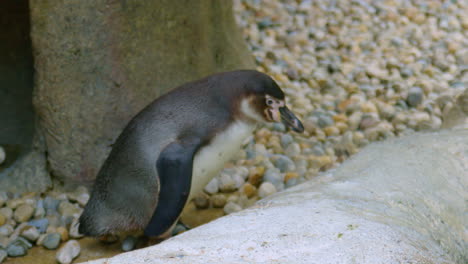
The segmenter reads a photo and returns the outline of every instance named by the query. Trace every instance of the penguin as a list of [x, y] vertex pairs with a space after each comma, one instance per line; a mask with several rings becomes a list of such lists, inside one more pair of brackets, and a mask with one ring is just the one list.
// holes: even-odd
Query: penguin
[[284, 93], [273, 79], [264, 73], [252, 70], [239, 70], [211, 75], [202, 79], [184, 84], [159, 97], [140, 112], [129, 122], [115, 142], [110, 153], [100, 169], [93, 186], [90, 197], [79, 220], [79, 232], [85, 236], [102, 237], [126, 232], [143, 231], [146, 237], [162, 237], [168, 234], [178, 220], [183, 209], [193, 196], [202, 191], [206, 185], [240, 149], [243, 142], [253, 131], [257, 123], [282, 122], [295, 132], [302, 133], [304, 128], [301, 122], [286, 106]]

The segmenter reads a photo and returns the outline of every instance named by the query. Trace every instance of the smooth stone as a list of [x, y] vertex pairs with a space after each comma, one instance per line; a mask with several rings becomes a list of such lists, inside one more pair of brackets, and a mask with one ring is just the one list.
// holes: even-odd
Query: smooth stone
[[3, 249], [7, 247], [10, 241], [11, 240], [7, 237], [9, 236], [0, 235], [0, 249], [3, 248]]
[[13, 257], [18, 257], [26, 255], [27, 251], [26, 248], [18, 244], [10, 244], [6, 249], [8, 256]]
[[14, 231], [14, 229], [11, 225], [7, 224], [4, 224], [4, 225], [0, 227], [0, 235], [6, 236], [10, 236]]
[[57, 208], [60, 202], [60, 200], [55, 199], [49, 196], [47, 196], [43, 201], [44, 207], [46, 211], [47, 215], [51, 215], [56, 213], [57, 212]]
[[195, 196], [193, 200], [195, 205], [198, 209], [205, 209], [209, 207], [209, 197], [207, 194], [203, 193], [199, 193], [199, 194]]
[[75, 259], [80, 254], [81, 248], [79, 242], [75, 240], [70, 240], [63, 246], [59, 249], [56, 255], [56, 260], [61, 264], [68, 264], [72, 263], [73, 259]]
[[240, 167], [236, 167], [236, 175], [239, 175], [244, 181], [248, 179], [249, 173], [249, 169], [247, 167], [241, 166]]
[[48, 234], [41, 234], [37, 240], [36, 241], [36, 245], [38, 246], [42, 246], [43, 244], [43, 242], [45, 238]]
[[73, 202], [77, 202], [81, 207], [85, 206], [88, 201], [90, 197], [90, 196], [87, 190], [84, 186], [78, 186], [76, 190], [72, 192], [67, 194], [68, 199]]
[[36, 204], [36, 210], [35, 208], [34, 218], [36, 218], [36, 219], [45, 217], [46, 213], [45, 211], [43, 199], [39, 199]]
[[261, 183], [263, 176], [265, 172], [265, 167], [261, 166], [257, 166], [259, 167], [254, 167], [249, 170], [249, 173], [248, 182], [255, 186], [257, 186]]
[[299, 144], [297, 143], [292, 143], [288, 145], [285, 151], [285, 155], [287, 155], [289, 157], [293, 157], [301, 154], [301, 149]]
[[124, 252], [126, 252], [133, 250], [136, 246], [136, 242], [137, 244], [138, 240], [136, 237], [132, 236], [128, 236], [123, 240], [121, 248]]
[[16, 238], [11, 240], [10, 245], [15, 244], [19, 245], [25, 248], [25, 249], [29, 249], [32, 248], [33, 245], [26, 239], [22, 237], [18, 237]]
[[296, 178], [291, 178], [287, 180], [285, 184], [285, 188], [289, 188], [298, 184], [298, 179]]
[[282, 172], [293, 171], [295, 170], [295, 165], [293, 161], [287, 156], [283, 155], [275, 155], [274, 166], [277, 168]]
[[228, 202], [224, 207], [224, 212], [227, 214], [229, 214], [241, 211], [242, 209], [243, 208], [239, 205], [233, 202]]
[[220, 176], [219, 179], [219, 190], [222, 192], [232, 192], [236, 190], [236, 182], [233, 180], [231, 175], [227, 173], [223, 172]]
[[218, 193], [219, 189], [219, 182], [218, 178], [215, 177], [205, 186], [204, 191], [208, 193], [209, 194], [213, 194]]
[[28, 222], [28, 225], [36, 227], [39, 232], [41, 233], [45, 233], [47, 229], [49, 224], [49, 220], [46, 218], [43, 218], [39, 219], [35, 219]]
[[226, 204], [226, 200], [227, 200], [225, 195], [221, 194], [216, 194], [210, 197], [211, 203], [215, 208], [222, 208]]
[[263, 177], [263, 182], [269, 182], [273, 184], [275, 184], [283, 181], [283, 176], [278, 169], [274, 168], [270, 169], [268, 169], [265, 173]]
[[240, 189], [240, 191], [244, 194], [249, 198], [252, 198], [256, 193], [256, 187], [250, 183], [248, 182], [247, 181]]
[[80, 213], [80, 209], [78, 207], [71, 203], [67, 201], [63, 201], [59, 203], [58, 210], [59, 214], [66, 216], [72, 216]]
[[8, 255], [7, 251], [2, 249], [0, 249], [0, 263], [1, 263], [5, 260]]
[[294, 141], [294, 137], [293, 139], [292, 135], [288, 134], [283, 134], [281, 137], [281, 145], [284, 149], [285, 148], [291, 143]]
[[0, 209], [0, 214], [2, 214], [7, 219], [11, 219], [13, 216], [13, 211], [12, 209], [7, 207], [4, 207]]
[[415, 107], [422, 103], [424, 95], [423, 90], [419, 87], [411, 87], [408, 93], [407, 100], [408, 104], [412, 107]]
[[59, 233], [50, 233], [49, 235], [48, 233], [42, 242], [42, 244], [45, 248], [50, 249], [52, 250], [57, 248], [58, 247], [60, 243], [61, 237]]
[[29, 220], [32, 216], [34, 213], [34, 207], [28, 204], [23, 204], [16, 208], [16, 209], [14, 213], [14, 219], [19, 222], [25, 222]]
[[235, 173], [237, 174], [232, 175], [232, 178], [235, 183], [235, 188], [238, 189], [244, 184], [245, 180], [239, 173]]
[[0, 226], [4, 225], [6, 223], [7, 219], [3, 214], [0, 214]]
[[74, 218], [70, 226], [69, 231], [69, 236], [72, 238], [80, 238], [84, 236], [84, 235], [79, 233], [79, 218]]
[[286, 130], [286, 128], [284, 124], [280, 123], [274, 123], [273, 126], [273, 130], [276, 131], [281, 132], [285, 132]]
[[0, 207], [1, 207], [7, 202], [8, 198], [8, 196], [6, 192], [0, 191]]
[[276, 186], [269, 182], [265, 182], [261, 184], [258, 191], [258, 195], [260, 198], [264, 198], [268, 196], [277, 192]]
[[334, 121], [332, 117], [328, 115], [324, 114], [320, 114], [318, 118], [318, 119], [317, 123], [320, 128], [324, 128], [328, 126], [330, 126], [334, 124]]
[[16, 198], [14, 199], [9, 200], [6, 202], [7, 206], [8, 207], [14, 210], [15, 209], [21, 205], [25, 203], [24, 199]]
[[39, 238], [40, 234], [40, 233], [36, 227], [34, 226], [29, 226], [22, 230], [21, 235], [23, 237], [27, 239], [32, 242], [34, 242]]
[[60, 234], [61, 240], [63, 242], [68, 241], [69, 237], [69, 233], [67, 229], [65, 227], [61, 226], [56, 229], [56, 232]]

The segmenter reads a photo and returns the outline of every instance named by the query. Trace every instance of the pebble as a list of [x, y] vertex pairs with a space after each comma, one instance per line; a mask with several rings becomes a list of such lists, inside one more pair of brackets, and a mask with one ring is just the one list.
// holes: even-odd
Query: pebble
[[292, 143], [294, 140], [294, 139], [291, 134], [282, 134], [281, 137], [281, 145], [283, 148], [287, 148], [291, 142]]
[[87, 190], [84, 186], [79, 186], [74, 192], [70, 193], [67, 194], [69, 200], [73, 202], [77, 202], [80, 206], [84, 207], [88, 201], [90, 197], [90, 196]]
[[71, 224], [70, 223], [69, 233], [69, 237], [74, 238], [79, 238], [83, 237], [83, 235], [79, 233], [79, 218], [74, 218]]
[[27, 251], [26, 248], [19, 244], [15, 243], [16, 244], [10, 244], [6, 249], [7, 253], [9, 257], [18, 257], [26, 255]]
[[65, 227], [61, 226], [56, 229], [56, 232], [60, 234], [60, 238], [62, 242], [68, 241], [69, 237], [69, 233], [67, 229]]
[[221, 173], [221, 175], [219, 177], [219, 189], [221, 192], [225, 192], [227, 193], [232, 192], [236, 190], [236, 183], [233, 179], [231, 175], [227, 173]]
[[8, 207], [14, 210], [15, 209], [21, 205], [25, 203], [25, 200], [18, 198], [14, 199], [12, 199], [7, 201], [7, 207]]
[[423, 90], [419, 87], [411, 87], [408, 93], [407, 100], [408, 105], [412, 107], [415, 107], [422, 103], [424, 95]]
[[10, 241], [11, 240], [7, 237], [9, 236], [0, 235], [0, 249], [2, 248], [6, 248], [8, 245]]
[[0, 263], [1, 263], [5, 260], [8, 255], [7, 251], [0, 248]]
[[209, 197], [207, 194], [203, 193], [200, 193], [196, 195], [193, 200], [195, 205], [198, 209], [205, 209], [209, 207]]
[[[287, 156], [279, 154], [275, 156], [274, 164], [276, 168], [278, 168], [281, 172], [294, 171], [295, 169], [295, 165], [293, 161]], [[269, 171], [271, 170], [267, 170], [267, 172]], [[266, 172], [265, 175], [266, 177]]]
[[261, 184], [258, 191], [258, 194], [260, 198], [264, 198], [268, 196], [277, 192], [277, 190], [275, 186], [271, 183], [269, 182], [265, 182]]
[[60, 215], [65, 216], [73, 216], [76, 214], [80, 214], [80, 210], [78, 207], [71, 203], [67, 201], [61, 201], [58, 207], [58, 211]]
[[10, 236], [14, 231], [14, 229], [11, 225], [7, 224], [2, 225], [4, 226], [0, 226], [0, 235], [3, 236]]
[[58, 251], [56, 255], [56, 260], [61, 264], [68, 264], [72, 263], [73, 259], [75, 259], [80, 254], [81, 248], [79, 242], [75, 240], [71, 240], [67, 242], [66, 242]]
[[209, 194], [214, 194], [218, 192], [219, 190], [219, 181], [217, 177], [215, 177], [205, 186], [204, 191]]
[[210, 199], [212, 206], [216, 208], [221, 208], [225, 206], [226, 202], [226, 196], [222, 194], [216, 194], [212, 196], [211, 195]]
[[38, 230], [35, 226], [27, 226], [26, 228], [22, 230], [21, 235], [23, 237], [27, 239], [32, 242], [35, 242], [39, 237], [40, 236], [40, 232]]
[[248, 198], [255, 196], [256, 192], [257, 191], [255, 186], [248, 182], [247, 181], [240, 189], [241, 193], [245, 194]]
[[224, 206], [224, 210], [225, 214], [229, 214], [241, 211], [242, 209], [243, 208], [239, 205], [233, 202], [229, 202]]
[[28, 204], [21, 204], [14, 212], [14, 219], [19, 222], [25, 222], [29, 220], [32, 216], [34, 213], [34, 207]]
[[7, 193], [2, 191], [0, 191], [0, 208], [5, 204], [8, 199]]
[[49, 196], [47, 196], [43, 201], [44, 207], [46, 211], [47, 215], [52, 215], [56, 213], [57, 212], [57, 208], [60, 202], [60, 200], [55, 199]]
[[257, 186], [261, 183], [263, 176], [263, 175], [265, 172], [265, 167], [261, 166], [257, 166], [259, 167], [254, 167], [249, 170], [249, 174], [248, 181], [249, 183], [255, 186]]
[[268, 169], [265, 173], [263, 179], [264, 182], [269, 182], [273, 184], [274, 185], [283, 181], [284, 177], [280, 172], [279, 170], [275, 168], [270, 168], [272, 169]]
[[59, 246], [61, 237], [59, 233], [51, 233], [47, 234], [42, 242], [42, 245], [46, 248], [51, 250], [55, 249]]
[[46, 218], [42, 218], [40, 219], [35, 219], [28, 222], [28, 225], [36, 227], [39, 232], [41, 233], [45, 233], [49, 225], [49, 220]]
[[122, 251], [127, 252], [133, 250], [135, 248], [138, 241], [138, 239], [134, 236], [128, 236], [122, 241], [122, 245], [121, 247]]
[[6, 223], [7, 219], [4, 215], [0, 214], [0, 226], [4, 225]]

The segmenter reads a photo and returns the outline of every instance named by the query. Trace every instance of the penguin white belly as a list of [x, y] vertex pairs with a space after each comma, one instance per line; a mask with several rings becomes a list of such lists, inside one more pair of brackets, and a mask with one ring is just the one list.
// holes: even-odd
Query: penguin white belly
[[243, 142], [247, 137], [251, 135], [255, 125], [240, 121], [237, 121], [229, 126], [229, 127], [222, 132], [216, 135], [208, 145], [204, 147], [195, 155], [194, 160], [191, 186], [189, 199], [186, 201], [189, 202], [193, 196], [201, 192], [213, 177], [217, 175], [227, 162], [237, 153], [238, 153]]

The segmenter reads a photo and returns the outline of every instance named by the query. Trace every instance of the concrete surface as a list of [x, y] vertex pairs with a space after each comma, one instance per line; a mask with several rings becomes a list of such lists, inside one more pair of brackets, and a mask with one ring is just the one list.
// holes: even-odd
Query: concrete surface
[[361, 263], [468, 263], [467, 221], [468, 177], [468, 129], [409, 136], [371, 145], [336, 169], [321, 175], [310, 181], [264, 199], [251, 208], [216, 220], [172, 238], [154, 246], [104, 259], [92, 261], [87, 264], [161, 263]]

